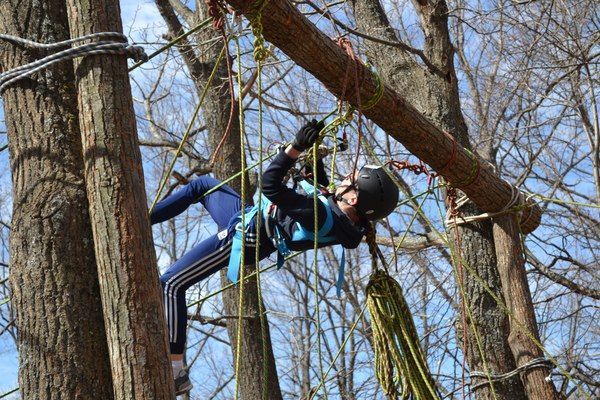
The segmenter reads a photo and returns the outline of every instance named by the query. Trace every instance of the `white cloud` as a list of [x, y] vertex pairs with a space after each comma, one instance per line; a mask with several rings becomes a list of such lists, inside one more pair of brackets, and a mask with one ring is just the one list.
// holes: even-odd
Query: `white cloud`
[[162, 19], [153, 1], [143, 0], [120, 0], [122, 17], [124, 32], [135, 41], [142, 41], [159, 38], [166, 30]]

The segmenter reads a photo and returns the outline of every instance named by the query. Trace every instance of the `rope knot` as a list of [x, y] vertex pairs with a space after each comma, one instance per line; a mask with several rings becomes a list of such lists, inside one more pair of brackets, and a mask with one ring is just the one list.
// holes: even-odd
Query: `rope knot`
[[136, 45], [129, 45], [125, 48], [125, 52], [128, 57], [132, 59], [136, 62], [145, 62], [149, 60], [148, 56], [143, 48], [143, 47]]

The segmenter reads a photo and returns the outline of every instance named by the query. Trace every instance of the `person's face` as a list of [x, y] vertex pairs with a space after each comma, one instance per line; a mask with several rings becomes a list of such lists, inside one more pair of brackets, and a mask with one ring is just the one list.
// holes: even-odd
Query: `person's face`
[[347, 188], [352, 185], [353, 181], [355, 182], [358, 177], [358, 171], [355, 170], [352, 174], [347, 175], [341, 183], [337, 188], [335, 194], [338, 195], [342, 194], [342, 196], [346, 201], [349, 205], [353, 205], [357, 203], [358, 194], [356, 190], [352, 188], [351, 190]]

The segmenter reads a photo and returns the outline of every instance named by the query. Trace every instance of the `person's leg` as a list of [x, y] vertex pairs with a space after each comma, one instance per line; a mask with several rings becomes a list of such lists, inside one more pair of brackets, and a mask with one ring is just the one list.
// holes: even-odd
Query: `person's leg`
[[187, 316], [187, 308], [185, 294], [186, 290], [194, 284], [202, 280], [227, 265], [231, 247], [231, 236], [220, 239], [216, 234], [208, 238], [197, 245], [173, 264], [168, 269], [160, 278], [163, 289], [164, 302], [172, 360], [177, 361], [181, 359], [185, 347]]
[[222, 183], [220, 181], [209, 176], [201, 176], [181, 188], [169, 196], [157, 203], [151, 215], [151, 223], [156, 223], [165, 221], [178, 215], [187, 209], [191, 204], [199, 202], [204, 206], [218, 226], [220, 230], [226, 228], [228, 222], [233, 215], [240, 211], [241, 207], [240, 197], [237, 192], [230, 187], [226, 185], [221, 186], [207, 195], [205, 194]]

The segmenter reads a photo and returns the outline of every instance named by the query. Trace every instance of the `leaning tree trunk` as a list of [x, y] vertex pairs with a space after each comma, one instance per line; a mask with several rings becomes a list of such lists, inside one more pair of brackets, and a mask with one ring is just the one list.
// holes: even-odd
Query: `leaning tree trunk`
[[[267, 314], [263, 314], [262, 325], [259, 311], [264, 309], [264, 305], [257, 292], [257, 280], [253, 278], [245, 282], [244, 308], [242, 312], [245, 317], [242, 324], [242, 335], [239, 383], [239, 394], [242, 399], [267, 399], [276, 400], [282, 398], [270, 336]], [[231, 95], [227, 81], [228, 76], [226, 62], [222, 60], [203, 105], [203, 117], [209, 134], [210, 148], [215, 151], [226, 129], [230, 113]], [[196, 52], [185, 42], [179, 48], [199, 94], [206, 84], [221, 46], [203, 46]], [[236, 107], [230, 133], [220, 150], [213, 170], [216, 178], [225, 179], [240, 171], [241, 167], [240, 136], [240, 126]], [[184, 30], [169, 0], [155, 0], [161, 14], [167, 23], [171, 36], [180, 35]], [[226, 315], [239, 315], [239, 294], [236, 287], [223, 293], [224, 310]], [[207, 18], [208, 14], [205, 2], [197, 2], [198, 6], [196, 12], [187, 11], [188, 24], [192, 25]], [[235, 360], [237, 345], [238, 319], [228, 319], [227, 328]], [[197, 42], [204, 42], [221, 34], [213, 30], [209, 29], [197, 34]], [[228, 184], [239, 192], [241, 187], [241, 179], [236, 179]], [[229, 285], [225, 269], [220, 274], [223, 285]], [[252, 200], [252, 193], [247, 193], [245, 201], [249, 204]], [[254, 271], [253, 267], [246, 267], [247, 274]], [[180, 12], [183, 6], [179, 2]]]
[[[13, 188], [13, 212], [10, 239], [12, 303], [15, 309], [20, 363], [19, 380], [21, 394], [23, 399], [112, 399], [112, 384], [89, 216], [83, 176], [83, 165], [72, 64], [62, 63], [11, 86], [4, 94], [4, 110], [8, 135]], [[39, 42], [55, 42], [69, 39], [65, 5], [62, 0], [36, 1], [11, 0], [0, 3], [0, 31]], [[43, 54], [6, 44], [2, 49], [2, 66], [4, 71], [32, 61]]]
[[[509, 342], [516, 364], [520, 366], [534, 359], [545, 357], [544, 353], [537, 343], [541, 343], [530, 290], [527, 279], [525, 267], [524, 252], [520, 238], [517, 220], [513, 214], [494, 219], [494, 236], [500, 274], [504, 296], [508, 309], [511, 310]], [[556, 390], [551, 380], [546, 380], [549, 372], [546, 367], [527, 369], [520, 375], [530, 400], [546, 400], [563, 398]]]
[[[148, 213], [134, 111], [125, 56], [100, 55], [86, 58], [76, 64], [80, 123], [83, 139], [86, 184], [91, 216], [110, 355], [115, 397], [119, 399], [171, 399], [174, 393], [173, 380], [168, 359], [166, 332], [161, 293]], [[122, 32], [119, 4], [118, 0], [99, 0], [92, 2], [81, 0], [68, 0], [69, 22], [72, 37], [103, 31]]]

